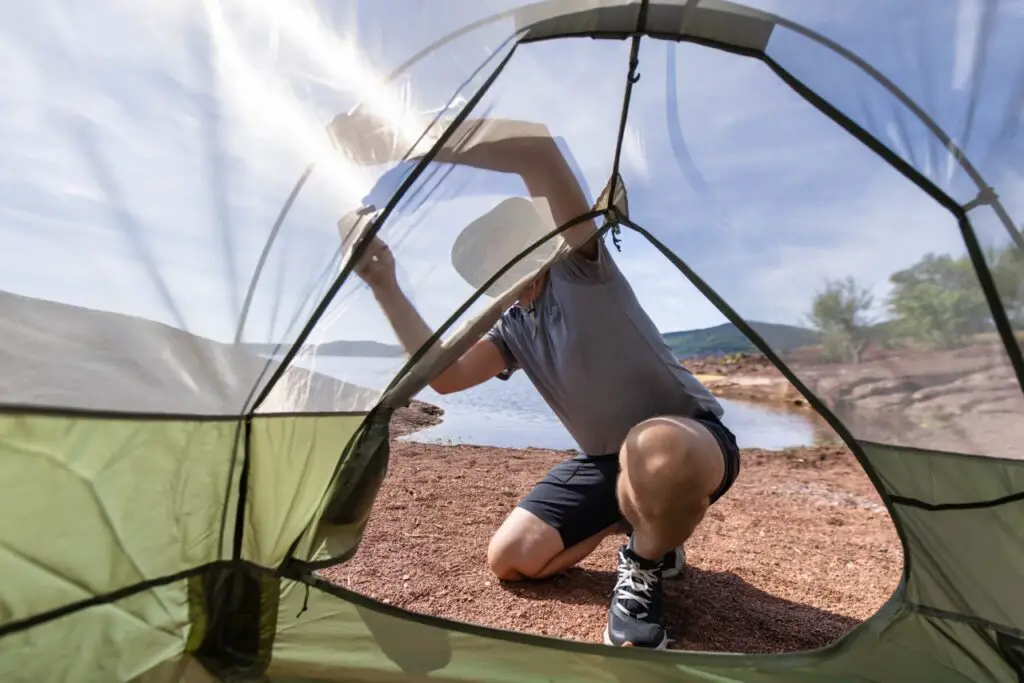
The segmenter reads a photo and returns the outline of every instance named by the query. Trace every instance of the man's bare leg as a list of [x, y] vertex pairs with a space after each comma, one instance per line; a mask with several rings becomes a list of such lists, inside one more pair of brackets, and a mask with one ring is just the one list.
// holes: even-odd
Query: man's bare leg
[[640, 556], [649, 559], [657, 559], [689, 538], [702, 519], [709, 505], [710, 497], [721, 484], [725, 473], [725, 458], [715, 437], [699, 422], [685, 418], [663, 417], [648, 420], [634, 428], [627, 437], [620, 453], [622, 472], [618, 481], [619, 503], [624, 515], [633, 526], [633, 549]]
[[569, 548], [564, 548], [558, 531], [527, 510], [517, 507], [509, 515], [493, 536], [488, 547], [488, 566], [497, 578], [506, 581], [520, 581], [526, 579], [543, 579], [564, 571], [575, 565], [592, 553], [604, 538], [618, 531], [618, 525], [613, 525]]
[[609, 617], [609, 625], [605, 639], [609, 644], [648, 647], [664, 647], [668, 639], [661, 624], [661, 576], [660, 559], [670, 550], [683, 544], [692, 534], [704, 516], [713, 494], [720, 486], [725, 474], [725, 458], [717, 441], [708, 429], [695, 420], [676, 417], [661, 417], [645, 421], [630, 431], [620, 451], [621, 473], [618, 480], [618, 497], [621, 510], [634, 529], [629, 547], [620, 550], [619, 578]]

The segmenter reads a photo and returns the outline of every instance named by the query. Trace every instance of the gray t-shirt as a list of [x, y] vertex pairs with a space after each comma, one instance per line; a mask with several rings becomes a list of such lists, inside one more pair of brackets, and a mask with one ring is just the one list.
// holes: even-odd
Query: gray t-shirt
[[550, 267], [548, 282], [534, 304], [534, 314], [517, 305], [508, 310], [486, 336], [499, 347], [510, 370], [522, 369], [580, 447], [588, 456], [617, 453], [629, 430], [643, 420], [660, 415], [692, 416], [701, 410], [722, 416], [722, 406], [699, 380], [680, 364], [638, 301], [633, 290], [613, 260], [603, 241], [599, 239], [599, 256], [593, 261], [575, 252]]

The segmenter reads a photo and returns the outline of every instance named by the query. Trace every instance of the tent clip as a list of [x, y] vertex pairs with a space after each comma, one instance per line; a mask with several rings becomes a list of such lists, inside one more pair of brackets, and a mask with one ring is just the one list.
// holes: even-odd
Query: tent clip
[[637, 45], [636, 42], [633, 46], [633, 50], [630, 56], [629, 67], [627, 78], [630, 84], [636, 84], [640, 79], [640, 74], [638, 71], [639, 63], [639, 59], [637, 55]]
[[618, 252], [621, 252], [621, 228], [619, 224], [615, 223], [611, 229], [612, 234], [612, 238], [613, 244]]
[[993, 188], [989, 186], [985, 186], [979, 190], [978, 195], [972, 200], [961, 206], [965, 213], [983, 205], [991, 205], [995, 203], [998, 198], [996, 193]]

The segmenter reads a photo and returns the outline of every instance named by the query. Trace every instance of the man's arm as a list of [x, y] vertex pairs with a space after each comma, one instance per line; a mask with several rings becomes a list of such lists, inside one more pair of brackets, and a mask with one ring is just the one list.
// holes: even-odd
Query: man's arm
[[[486, 118], [465, 120], [435, 155], [437, 161], [520, 175], [531, 196], [544, 201], [550, 208], [555, 226], [561, 226], [591, 210], [584, 193], [565, 158], [545, 125], [509, 119]], [[403, 152], [393, 139], [393, 132], [382, 122], [365, 114], [338, 116], [331, 125], [331, 134], [355, 160], [364, 163], [383, 163]], [[597, 259], [596, 226], [592, 220], [585, 220], [564, 231], [561, 235], [569, 245], [591, 260]]]
[[[582, 189], [561, 151], [545, 125], [505, 119], [477, 119], [464, 122], [437, 154], [435, 160], [447, 163], [459, 164], [520, 175], [532, 197], [544, 200], [550, 208], [555, 225], [560, 227], [591, 210]], [[591, 260], [597, 259], [596, 227], [593, 220], [585, 220], [564, 231], [561, 235], [569, 245]]]
[[[450, 394], [473, 387], [493, 378], [506, 369], [506, 363], [496, 345], [488, 339], [482, 339], [430, 381], [431, 388], [439, 394]], [[394, 288], [375, 289], [374, 294], [407, 352], [411, 354], [424, 345], [433, 333], [397, 284]]]
[[[393, 258], [387, 246], [377, 238], [373, 238], [356, 269], [358, 274], [370, 287], [404, 348], [411, 355], [428, 342], [433, 332], [398, 285]], [[487, 339], [478, 342], [465, 353], [432, 379], [429, 386], [440, 394], [448, 394], [470, 388], [496, 376], [506, 368], [506, 363], [497, 346]]]

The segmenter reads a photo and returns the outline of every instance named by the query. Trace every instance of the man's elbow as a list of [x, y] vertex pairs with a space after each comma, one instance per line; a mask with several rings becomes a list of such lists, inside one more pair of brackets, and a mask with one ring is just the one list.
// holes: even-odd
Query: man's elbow
[[541, 126], [522, 131], [518, 131], [522, 137], [507, 142], [508, 147], [507, 158], [503, 160], [507, 166], [508, 171], [524, 176], [539, 177], [546, 178], [550, 176], [553, 166], [566, 163], [564, 156], [555, 139], [545, 127]]
[[447, 395], [457, 392], [460, 388], [450, 375], [450, 373], [443, 373], [432, 380], [429, 385], [437, 393], [441, 395]]
[[449, 385], [435, 381], [430, 384], [431, 389], [436, 393], [440, 395], [447, 395], [455, 393], [455, 389]]

